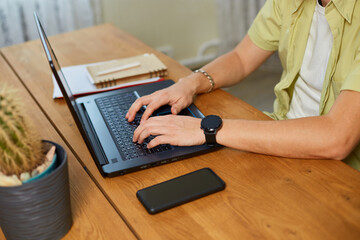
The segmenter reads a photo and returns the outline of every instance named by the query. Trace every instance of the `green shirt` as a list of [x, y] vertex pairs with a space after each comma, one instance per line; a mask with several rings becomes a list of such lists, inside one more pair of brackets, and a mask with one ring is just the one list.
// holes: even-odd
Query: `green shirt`
[[[316, 0], [267, 0], [264, 6], [259, 13], [253, 23], [248, 32], [249, 36], [254, 43], [261, 48], [270, 51], [278, 51], [283, 70], [280, 82], [275, 87], [275, 91], [276, 99], [274, 103], [274, 112], [268, 115], [275, 119], [279, 120], [286, 119], [286, 115], [289, 109], [295, 83], [301, 67], [314, 12], [316, 4]], [[325, 14], [333, 36], [333, 44], [325, 76], [320, 102], [319, 110], [320, 116], [329, 112], [341, 90], [349, 90], [360, 91], [360, 0], [332, 0], [326, 7]], [[360, 170], [360, 144], [344, 161], [356, 169]]]

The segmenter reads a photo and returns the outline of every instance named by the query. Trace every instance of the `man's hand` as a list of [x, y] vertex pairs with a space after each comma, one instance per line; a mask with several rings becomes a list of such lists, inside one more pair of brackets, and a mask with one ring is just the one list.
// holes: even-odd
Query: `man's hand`
[[200, 145], [205, 143], [205, 137], [203, 132], [200, 127], [201, 123], [201, 119], [192, 117], [176, 115], [165, 115], [167, 116], [152, 117], [146, 120], [142, 120], [141, 123], [135, 131], [134, 134], [133, 141], [141, 144], [145, 139], [151, 135], [156, 136], [153, 140], [148, 143], [147, 147], [152, 148], [158, 145], [163, 144], [170, 144], [176, 146], [187, 146]]
[[191, 86], [191, 82], [187, 81], [187, 82], [180, 80], [179, 82], [165, 89], [163, 89], [137, 99], [132, 105], [128, 111], [126, 117], [130, 123], [134, 120], [137, 111], [139, 111], [142, 106], [148, 106], [142, 116], [142, 120], [148, 119], [155, 110], [162, 106], [167, 104], [171, 106], [171, 113], [175, 115], [179, 113], [183, 109], [191, 104], [195, 95], [195, 89]]

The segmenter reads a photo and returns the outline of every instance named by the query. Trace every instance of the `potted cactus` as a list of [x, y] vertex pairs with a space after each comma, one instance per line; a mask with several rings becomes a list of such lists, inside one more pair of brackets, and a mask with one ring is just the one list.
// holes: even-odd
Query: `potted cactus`
[[13, 93], [4, 86], [0, 91], [0, 162], [0, 186], [10, 186], [21, 185], [23, 180], [24, 181], [28, 180], [32, 175], [34, 177], [40, 172], [35, 169], [44, 164], [44, 155], [45, 147], [42, 143], [40, 137], [31, 125], [32, 124], [22, 113], [21, 106]]
[[20, 101], [15, 98], [15, 90], [0, 85], [0, 226], [7, 239], [56, 239], [60, 238], [66, 234], [70, 228], [72, 224], [67, 163], [67, 156], [65, 150], [59, 145], [53, 142], [42, 140], [30, 120], [23, 112], [23, 107]]

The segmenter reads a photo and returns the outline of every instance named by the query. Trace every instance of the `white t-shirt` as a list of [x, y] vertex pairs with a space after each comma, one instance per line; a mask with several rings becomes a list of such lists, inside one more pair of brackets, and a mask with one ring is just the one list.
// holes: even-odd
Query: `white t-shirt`
[[290, 110], [287, 114], [288, 119], [312, 116], [319, 116], [319, 107], [321, 94], [327, 66], [333, 43], [333, 37], [329, 25], [325, 16], [325, 7], [322, 7], [317, 1], [317, 3], [313, 17], [308, 40], [302, 64], [297, 81], [296, 81], [293, 95], [290, 106]]

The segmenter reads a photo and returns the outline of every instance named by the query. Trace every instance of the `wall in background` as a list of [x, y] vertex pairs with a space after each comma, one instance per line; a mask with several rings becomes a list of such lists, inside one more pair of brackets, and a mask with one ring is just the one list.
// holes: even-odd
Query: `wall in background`
[[124, 30], [132, 34], [144, 42], [152, 47], [163, 51], [175, 59], [180, 61], [194, 58], [202, 44], [207, 52], [214, 52], [211, 48], [218, 37], [218, 28], [216, 6], [214, 0], [139, 0], [102, 0], [102, 10], [103, 22], [110, 22], [119, 28]]
[[[132, 34], [150, 46], [161, 51], [185, 65], [193, 69], [200, 67], [212, 60], [220, 54], [230, 51], [243, 37], [246, 33], [257, 13], [264, 4], [266, 0], [157, 0], [101, 0], [102, 4], [102, 12], [103, 22], [109, 22], [122, 29]], [[263, 67], [272, 66], [280, 67], [278, 59], [275, 55]]]

